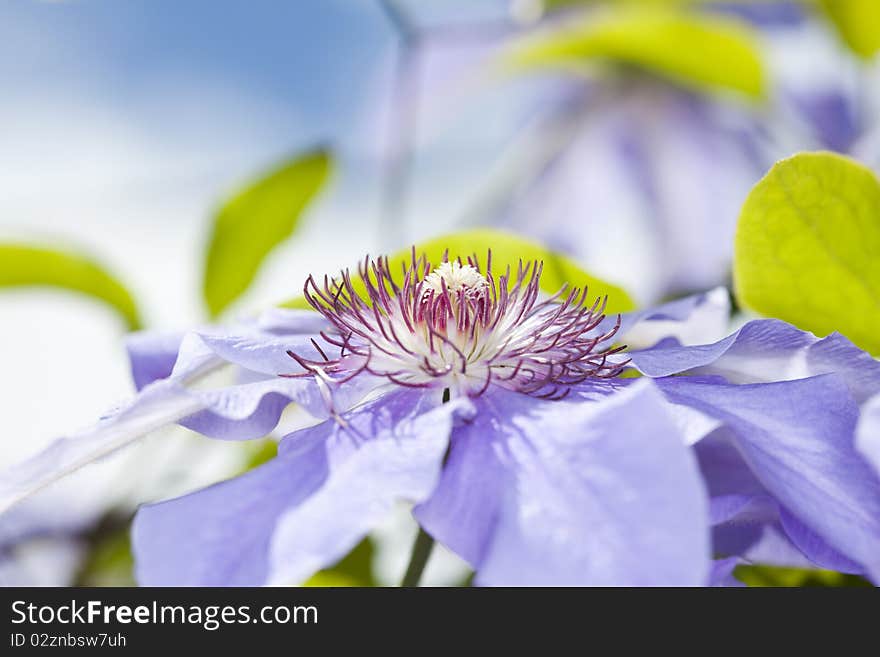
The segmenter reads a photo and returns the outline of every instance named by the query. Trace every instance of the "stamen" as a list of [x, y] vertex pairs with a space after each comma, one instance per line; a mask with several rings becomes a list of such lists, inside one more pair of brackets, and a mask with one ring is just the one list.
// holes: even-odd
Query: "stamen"
[[609, 362], [609, 357], [620, 352], [624, 347], [598, 349], [602, 343], [608, 344], [619, 328], [620, 320], [602, 335], [596, 332], [605, 318], [606, 298], [598, 298], [587, 307], [588, 290], [564, 286], [554, 295], [539, 300], [543, 262], [518, 262], [514, 280], [509, 265], [501, 277], [493, 276], [491, 250], [487, 255], [483, 271], [476, 255], [450, 260], [447, 250], [436, 268], [412, 249], [409, 266], [402, 262], [401, 278], [392, 277], [388, 258], [364, 259], [357, 268], [366, 295], [359, 296], [348, 270], [341, 271], [339, 279], [324, 278], [321, 287], [311, 275], [304, 285], [305, 298], [334, 327], [319, 336], [331, 349], [324, 351], [315, 339], [311, 341], [325, 362], [316, 362], [289, 351], [290, 356], [306, 371], [286, 376], [317, 376], [340, 384], [365, 371], [402, 386], [455, 388], [458, 393], [476, 397], [495, 385], [547, 399], [561, 399], [571, 392], [571, 387], [588, 379], [618, 376], [626, 362]]

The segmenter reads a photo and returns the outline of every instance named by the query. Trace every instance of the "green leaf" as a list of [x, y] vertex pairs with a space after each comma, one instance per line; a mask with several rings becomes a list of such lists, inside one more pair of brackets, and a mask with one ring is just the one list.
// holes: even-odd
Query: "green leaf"
[[371, 587], [377, 585], [372, 570], [372, 563], [374, 552], [374, 547], [370, 538], [365, 538], [346, 556], [334, 566], [328, 569], [317, 572], [302, 585], [310, 587]]
[[750, 193], [741, 212], [735, 242], [734, 277], [736, 294], [740, 304], [766, 315], [782, 319], [821, 336], [837, 330], [861, 347], [875, 354], [880, 353], [880, 191], [880, 183], [872, 171], [850, 159], [832, 153], [803, 153], [777, 163]]
[[331, 157], [325, 150], [316, 150], [287, 162], [238, 193], [221, 208], [215, 217], [206, 260], [203, 285], [203, 293], [211, 316], [216, 317], [248, 288], [265, 258], [273, 248], [293, 234], [306, 207], [324, 185], [331, 170]]
[[133, 297], [123, 285], [92, 259], [82, 254], [20, 244], [0, 244], [0, 287], [47, 286], [80, 292], [105, 302], [121, 315], [130, 330], [137, 330], [141, 325], [139, 314]]
[[821, 0], [821, 5], [850, 49], [857, 54], [866, 59], [872, 58], [880, 49], [880, 2], [876, 0]]
[[[612, 2], [621, 5], [639, 5], [660, 6], [691, 5], [710, 4], [714, 2], [728, 2], [731, 0], [612, 0]], [[587, 6], [600, 4], [608, 0], [539, 0], [541, 6], [544, 11], [551, 11], [555, 9], [578, 5]], [[752, 0], [759, 2], [763, 0]]]
[[739, 566], [734, 570], [734, 575], [737, 579], [751, 587], [868, 587], [872, 586], [867, 580], [856, 575], [845, 574], [827, 570], [791, 568], [764, 566]]
[[[636, 308], [633, 300], [623, 289], [589, 274], [568, 257], [551, 251], [536, 243], [506, 232], [490, 229], [477, 229], [448, 235], [415, 245], [418, 254], [424, 253], [432, 263], [439, 263], [445, 250], [449, 250], [450, 258], [477, 255], [480, 262], [485, 263], [487, 250], [492, 249], [493, 272], [500, 273], [509, 265], [514, 272], [520, 259], [524, 262], [539, 260], [545, 264], [540, 283], [541, 289], [550, 294], [555, 293], [566, 283], [575, 287], [588, 287], [591, 299], [607, 295], [608, 301], [606, 309], [608, 313], [626, 312]], [[397, 274], [401, 269], [399, 263], [409, 263], [411, 259], [411, 249], [405, 249], [389, 256], [391, 271]], [[301, 296], [283, 305], [288, 307], [311, 308]], [[355, 279], [358, 292], [363, 292], [363, 286]]]
[[95, 587], [122, 586], [134, 586], [134, 559], [131, 547], [129, 522], [123, 527], [104, 533], [99, 525], [95, 531], [95, 535], [82, 537], [89, 551], [77, 577], [76, 585]]
[[555, 68], [578, 73], [587, 73], [592, 63], [612, 63], [633, 66], [699, 91], [714, 90], [734, 91], [756, 99], [764, 94], [765, 79], [763, 66], [755, 34], [744, 22], [731, 17], [704, 15], [650, 7], [606, 9], [574, 24], [569, 23], [537, 35], [524, 37], [504, 54], [504, 65], [510, 71], [526, 71], [545, 68]]

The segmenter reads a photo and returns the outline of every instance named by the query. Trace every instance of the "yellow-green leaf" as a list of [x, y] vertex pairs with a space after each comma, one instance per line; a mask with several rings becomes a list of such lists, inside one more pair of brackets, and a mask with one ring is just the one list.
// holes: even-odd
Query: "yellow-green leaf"
[[377, 585], [372, 570], [372, 564], [374, 552], [374, 548], [370, 538], [365, 538], [347, 555], [333, 567], [317, 572], [302, 585], [309, 587], [371, 587]]
[[118, 523], [118, 519], [108, 516], [91, 532], [80, 537], [89, 550], [76, 578], [76, 586], [104, 587], [127, 586], [134, 586], [134, 561], [131, 546], [129, 522], [118, 528], [114, 527], [114, 523]]
[[22, 244], [0, 244], [0, 287], [45, 286], [80, 292], [105, 302], [123, 317], [129, 329], [134, 330], [140, 328], [140, 317], [133, 297], [121, 283], [91, 258], [82, 254]]
[[741, 565], [735, 569], [734, 576], [742, 582], [751, 587], [866, 587], [873, 586], [867, 580], [856, 575], [845, 574], [828, 570], [746, 565]]
[[777, 163], [750, 193], [742, 210], [736, 235], [734, 273], [736, 294], [741, 304], [769, 316], [780, 318], [822, 336], [837, 330], [863, 348], [876, 354], [880, 353], [880, 183], [872, 171], [851, 159], [831, 153], [803, 153]]
[[[432, 263], [439, 263], [445, 250], [449, 250], [450, 258], [477, 255], [481, 263], [485, 263], [487, 250], [492, 249], [493, 272], [497, 274], [509, 266], [515, 271], [520, 259], [524, 262], [539, 260], [545, 264], [540, 283], [542, 290], [552, 294], [559, 290], [566, 283], [575, 287], [588, 287], [591, 299], [608, 295], [607, 313], [627, 312], [636, 306], [630, 296], [621, 288], [589, 274], [568, 257], [551, 251], [537, 243], [506, 232], [490, 229], [477, 229], [448, 235], [415, 245], [418, 254], [424, 253]], [[405, 249], [389, 256], [392, 272], [396, 274], [401, 270], [399, 263], [409, 263], [411, 259], [411, 249]], [[290, 307], [309, 308], [304, 299], [299, 297], [283, 305]]]
[[299, 224], [303, 211], [323, 186], [331, 170], [331, 157], [324, 150], [316, 150], [287, 162], [238, 193], [222, 207], [215, 217], [206, 260], [203, 285], [204, 297], [211, 315], [216, 316], [246, 290], [256, 275], [265, 257], [280, 243], [292, 235]]
[[852, 51], [865, 58], [872, 58], [880, 49], [880, 0], [821, 0], [821, 4], [842, 37]]
[[733, 18], [646, 7], [624, 7], [591, 14], [575, 23], [567, 23], [536, 35], [524, 37], [503, 55], [504, 67], [512, 71], [527, 71], [549, 67], [583, 74], [597, 63], [623, 64], [636, 67], [697, 90], [721, 90], [734, 91], [756, 99], [763, 94], [765, 81], [763, 64], [754, 32], [743, 21]]
[[[665, 6], [710, 4], [714, 2], [729, 2], [729, 0], [613, 0], [618, 4]], [[594, 5], [601, 4], [607, 0], [539, 0], [541, 8], [547, 11], [563, 7], [567, 7], [577, 5]], [[763, 0], [752, 0], [759, 2]]]

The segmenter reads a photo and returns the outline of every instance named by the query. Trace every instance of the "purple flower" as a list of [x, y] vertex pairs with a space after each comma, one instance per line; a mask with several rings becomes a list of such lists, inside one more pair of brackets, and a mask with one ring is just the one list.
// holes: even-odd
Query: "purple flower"
[[[646, 77], [637, 79], [597, 83], [571, 82], [571, 97], [579, 88], [581, 97], [554, 105], [555, 97], [548, 98], [548, 116], [532, 137], [537, 143], [548, 142], [556, 132], [567, 130], [562, 146], [529, 171], [538, 174], [520, 181], [492, 222], [529, 235], [575, 257], [599, 274], [618, 281], [640, 298], [649, 301], [686, 290], [696, 290], [720, 284], [728, 279], [734, 231], [742, 200], [767, 167], [757, 152], [755, 124], [748, 113]], [[700, 184], [681, 184], [682, 180], [700, 180]]]
[[[714, 292], [615, 320], [604, 316], [602, 300], [588, 304], [586, 291], [565, 289], [550, 299], [540, 297], [538, 262], [497, 277], [474, 259], [433, 264], [414, 256], [401, 278], [391, 277], [388, 260], [364, 261], [358, 282], [346, 271], [338, 279], [308, 280], [304, 291], [317, 313], [277, 312], [225, 332], [201, 331], [171, 342], [142, 337], [129, 348], [141, 392], [133, 403], [78, 439], [67, 439], [0, 480], [8, 504], [91, 458], [127, 443], [137, 433], [176, 419], [210, 436], [240, 440], [273, 430], [291, 400], [313, 417], [280, 440], [278, 458], [242, 476], [179, 498], [140, 508], [133, 531], [138, 577], [143, 584], [231, 585], [296, 583], [339, 560], [402, 501], [410, 503], [422, 529], [470, 563], [480, 584], [704, 585], [729, 583], [733, 564], [764, 559], [775, 546], [778, 562], [804, 561], [880, 577], [880, 482], [853, 442], [860, 401], [880, 390], [878, 363], [837, 335], [822, 340], [773, 320], [752, 322], [716, 344], [684, 346], [673, 337], [625, 355], [615, 343], [622, 333], [650, 335], [652, 323], [684, 337], [683, 323], [722, 303]], [[238, 369], [236, 382], [212, 388], [196, 382], [230, 364]], [[646, 375], [637, 379], [617, 376], [634, 367]], [[726, 559], [712, 565], [713, 552]]]

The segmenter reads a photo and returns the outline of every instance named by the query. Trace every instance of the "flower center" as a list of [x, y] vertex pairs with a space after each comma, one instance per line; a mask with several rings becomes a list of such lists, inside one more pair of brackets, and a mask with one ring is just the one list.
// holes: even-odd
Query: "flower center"
[[437, 295], [447, 290], [453, 294], [457, 294], [460, 290], [467, 294], [478, 294], [488, 288], [489, 284], [485, 277], [473, 266], [469, 264], [463, 265], [458, 262], [443, 262], [424, 279], [424, 289], [426, 294], [432, 291]]
[[448, 388], [456, 394], [479, 395], [494, 384], [537, 396], [556, 398], [567, 395], [572, 386], [591, 378], [616, 376], [626, 363], [607, 358], [623, 349], [604, 347], [619, 328], [619, 321], [603, 331], [605, 299], [598, 299], [590, 306], [585, 305], [588, 290], [564, 287], [556, 295], [540, 300], [541, 263], [520, 263], [515, 277], [509, 269], [496, 280], [491, 269], [491, 252], [482, 271], [476, 257], [451, 262], [446, 255], [436, 268], [413, 252], [410, 266], [404, 267], [401, 278], [392, 276], [387, 257], [361, 263], [357, 284], [346, 269], [337, 280], [325, 278], [321, 286], [310, 276], [304, 288], [307, 301], [330, 322], [332, 329], [321, 334], [329, 349], [317, 348], [324, 360], [309, 360], [296, 353], [288, 352], [306, 371], [298, 376], [316, 375], [343, 382], [365, 371], [403, 386]]

